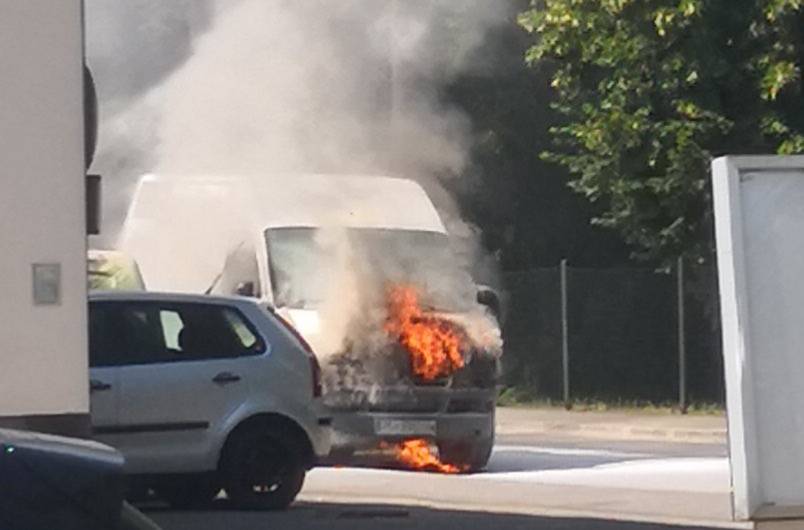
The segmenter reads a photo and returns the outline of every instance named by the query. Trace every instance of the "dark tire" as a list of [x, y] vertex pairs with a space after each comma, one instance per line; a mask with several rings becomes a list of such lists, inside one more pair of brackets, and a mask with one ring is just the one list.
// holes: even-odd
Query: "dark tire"
[[294, 500], [302, 487], [306, 472], [306, 467], [297, 447], [293, 444], [265, 428], [253, 427], [235, 433], [226, 445], [221, 464], [221, 474], [225, 490], [234, 507], [245, 510], [279, 510], [287, 508]]
[[491, 456], [493, 445], [493, 440], [486, 440], [473, 443], [461, 442], [442, 442], [438, 444], [440, 459], [445, 463], [454, 465], [460, 468], [467, 473], [473, 473], [482, 471], [486, 466]]
[[205, 476], [171, 477], [160, 480], [156, 487], [157, 495], [169, 503], [172, 508], [184, 510], [189, 509], [197, 509], [209, 507], [222, 488], [214, 475]]

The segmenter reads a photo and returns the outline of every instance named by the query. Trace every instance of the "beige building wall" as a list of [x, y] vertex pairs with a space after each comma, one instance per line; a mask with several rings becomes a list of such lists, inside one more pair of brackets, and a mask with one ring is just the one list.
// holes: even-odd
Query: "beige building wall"
[[88, 410], [86, 259], [82, 68], [83, 56], [82, 0], [0, 0], [0, 197], [0, 426], [20, 426], [57, 430], [86, 421]]

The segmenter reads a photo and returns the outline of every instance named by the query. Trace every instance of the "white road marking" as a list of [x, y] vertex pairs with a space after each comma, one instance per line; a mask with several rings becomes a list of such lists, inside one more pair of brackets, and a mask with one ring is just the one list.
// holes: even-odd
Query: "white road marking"
[[528, 453], [561, 456], [577, 456], [594, 457], [617, 458], [628, 458], [626, 457], [639, 458], [648, 457], [653, 455], [648, 453], [628, 452], [621, 452], [604, 450], [548, 447], [529, 446], [499, 445], [494, 447], [492, 454], [519, 453]]
[[566, 485], [650, 491], [663, 491], [711, 493], [727, 493], [730, 489], [729, 467], [728, 458], [657, 457], [644, 453], [632, 453], [602, 450], [523, 446], [497, 446], [494, 450], [487, 472], [468, 475], [449, 476], [417, 473], [408, 471], [357, 468], [321, 469], [313, 472], [319, 479], [339, 477], [343, 480], [370, 481], [380, 484], [400, 484], [432, 477], [438, 480], [459, 480], [490, 482], [526, 483], [548, 485]]
[[535, 483], [542, 484], [567, 485], [640, 490], [647, 491], [668, 491], [714, 493], [728, 493], [730, 486], [729, 467], [728, 458], [662, 458], [630, 460], [574, 468], [492, 472], [479, 474], [468, 476], [473, 480]]

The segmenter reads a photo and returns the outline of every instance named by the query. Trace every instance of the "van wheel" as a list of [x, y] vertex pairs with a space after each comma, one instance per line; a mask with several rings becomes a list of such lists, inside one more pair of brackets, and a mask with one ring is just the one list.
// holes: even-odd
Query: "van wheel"
[[169, 503], [172, 508], [181, 509], [205, 508], [209, 506], [221, 490], [219, 483], [214, 475], [205, 475], [201, 476], [165, 477], [156, 484], [156, 494]]
[[486, 466], [491, 456], [493, 445], [493, 439], [480, 441], [473, 443], [460, 442], [456, 443], [442, 442], [438, 444], [440, 458], [443, 462], [454, 465], [469, 473], [481, 472]]
[[226, 445], [221, 465], [221, 472], [225, 489], [230, 500], [236, 508], [248, 510], [278, 510], [286, 508], [293, 502], [302, 487], [306, 472], [302, 459], [295, 447], [264, 429], [252, 428], [236, 434]]

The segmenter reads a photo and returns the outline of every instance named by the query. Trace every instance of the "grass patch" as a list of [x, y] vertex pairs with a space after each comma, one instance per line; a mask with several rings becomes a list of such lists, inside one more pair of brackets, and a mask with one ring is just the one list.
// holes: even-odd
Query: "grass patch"
[[[670, 414], [679, 413], [678, 404], [669, 402], [657, 403], [640, 400], [629, 400], [573, 399], [570, 403], [570, 410], [581, 412], [604, 412], [608, 411], [629, 412], [644, 414]], [[497, 406], [508, 407], [539, 408], [567, 408], [563, 401], [543, 397], [530, 390], [517, 387], [505, 387], [500, 393], [497, 402]], [[716, 403], [694, 402], [688, 406], [687, 413], [698, 415], [722, 415], [725, 410], [724, 406]]]

